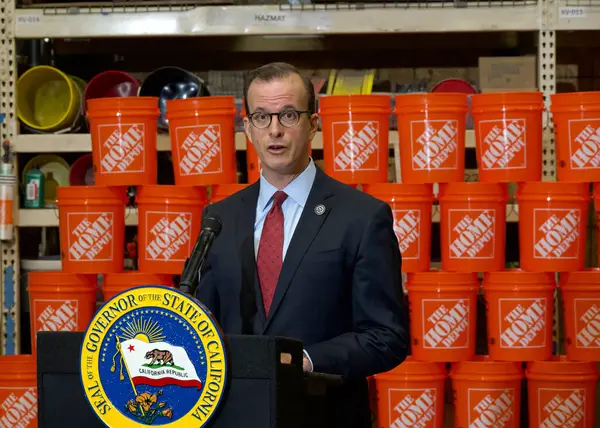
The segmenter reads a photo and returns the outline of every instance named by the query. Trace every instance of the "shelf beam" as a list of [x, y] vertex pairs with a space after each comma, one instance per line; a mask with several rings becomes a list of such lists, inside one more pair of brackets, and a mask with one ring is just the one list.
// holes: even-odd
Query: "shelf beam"
[[[58, 227], [59, 223], [58, 212], [58, 208], [44, 208], [42, 209], [20, 209], [19, 212], [17, 224], [20, 227]], [[138, 212], [136, 208], [128, 207], [126, 209], [125, 222], [126, 226], [138, 226]], [[517, 204], [507, 204], [506, 211], [506, 216], [507, 222], [517, 222], [519, 217]], [[439, 205], [434, 205], [433, 208], [432, 222], [439, 223], [440, 219], [440, 214]]]
[[394, 33], [505, 31], [533, 31], [539, 29], [539, 9], [535, 3], [526, 1], [521, 3], [492, 1], [488, 2], [463, 2], [460, 7], [450, 6], [446, 3], [417, 3], [412, 8], [403, 3], [401, 8], [390, 4], [366, 4], [364, 10], [357, 10], [346, 5], [335, 8], [324, 5], [297, 10], [289, 7], [274, 5], [240, 6], [208, 6], [185, 8], [181, 6], [56, 7], [17, 9], [15, 35], [17, 39], [60, 38], [127, 37], [250, 35], [308, 35]]
[[[55, 134], [49, 135], [27, 134], [17, 136], [14, 146], [15, 153], [58, 153], [91, 152], [91, 143], [90, 134]], [[158, 134], [157, 147], [158, 151], [170, 151], [171, 147], [169, 135], [163, 134]], [[237, 131], [235, 139], [236, 150], [246, 150], [246, 141], [245, 134]], [[475, 148], [475, 136], [473, 130], [467, 130], [465, 144], [467, 148]], [[319, 150], [323, 148], [322, 134], [319, 131], [312, 143], [312, 148]], [[390, 148], [398, 139], [398, 131], [390, 131], [389, 136]]]

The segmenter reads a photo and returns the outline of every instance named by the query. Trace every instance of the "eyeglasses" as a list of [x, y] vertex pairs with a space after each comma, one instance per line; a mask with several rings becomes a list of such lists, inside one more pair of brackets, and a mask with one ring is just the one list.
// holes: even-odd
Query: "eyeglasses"
[[287, 109], [277, 113], [256, 112], [248, 115], [248, 117], [253, 126], [257, 128], [262, 129], [269, 127], [271, 124], [273, 116], [277, 116], [280, 124], [285, 127], [289, 128], [295, 126], [299, 122], [301, 114], [310, 114], [310, 111], [300, 111], [291, 109]]

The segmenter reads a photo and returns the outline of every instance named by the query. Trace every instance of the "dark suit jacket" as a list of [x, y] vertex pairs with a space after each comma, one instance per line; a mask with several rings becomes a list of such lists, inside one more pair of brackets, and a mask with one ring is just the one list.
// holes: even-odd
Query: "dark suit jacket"
[[[406, 312], [403, 304], [401, 282], [401, 257], [393, 226], [393, 217], [389, 205], [329, 177], [317, 168], [315, 180], [285, 257], [269, 315], [265, 316], [256, 269], [254, 247], [254, 228], [259, 181], [224, 200], [208, 206], [204, 212], [220, 217], [223, 227], [204, 264], [196, 296], [216, 316], [225, 334], [252, 334], [290, 337], [301, 340], [313, 363], [315, 372], [344, 375], [354, 387], [343, 400], [350, 400], [356, 403], [341, 403], [346, 412], [353, 406], [367, 406], [365, 377], [395, 368], [404, 360], [408, 350], [408, 334]], [[326, 209], [323, 215], [317, 215], [314, 208], [322, 203]], [[367, 426], [357, 422], [354, 415], [351, 426]]]

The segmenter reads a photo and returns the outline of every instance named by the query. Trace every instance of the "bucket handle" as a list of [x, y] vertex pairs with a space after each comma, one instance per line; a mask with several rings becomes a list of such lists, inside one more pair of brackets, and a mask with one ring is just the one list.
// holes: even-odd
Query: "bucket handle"
[[[130, 215], [136, 210], [135, 207], [130, 206], [126, 206], [126, 210], [125, 219], [129, 218]], [[55, 215], [55, 216], [58, 220], [59, 218], [58, 206], [54, 206], [53, 208], [52, 206], [52, 210]]]

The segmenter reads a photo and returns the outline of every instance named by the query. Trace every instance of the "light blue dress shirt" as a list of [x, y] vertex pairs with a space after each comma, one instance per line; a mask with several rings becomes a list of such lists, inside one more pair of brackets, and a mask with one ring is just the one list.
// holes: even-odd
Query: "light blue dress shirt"
[[[282, 209], [284, 217], [284, 240], [282, 260], [284, 260], [290, 242], [307, 200], [315, 178], [316, 172], [316, 166], [311, 158], [309, 164], [302, 173], [286, 186], [283, 190], [288, 196], [282, 205]], [[257, 257], [260, 239], [265, 219], [273, 204], [273, 196], [278, 189], [272, 185], [263, 177], [261, 172], [260, 181], [260, 187], [256, 210], [256, 215], [254, 229], [254, 243], [255, 257]]]
[[[296, 227], [298, 223], [312, 187], [316, 174], [316, 167], [311, 157], [308, 165], [302, 173], [286, 186], [283, 190], [288, 196], [282, 204], [282, 209], [284, 217], [284, 240], [282, 260], [285, 260], [285, 256]], [[256, 215], [254, 229], [254, 242], [255, 258], [257, 257], [260, 239], [265, 219], [273, 204], [273, 196], [279, 189], [267, 182], [261, 172], [260, 181], [260, 187], [256, 210]], [[308, 354], [305, 350], [304, 353], [308, 359], [312, 369], [313, 363]]]

